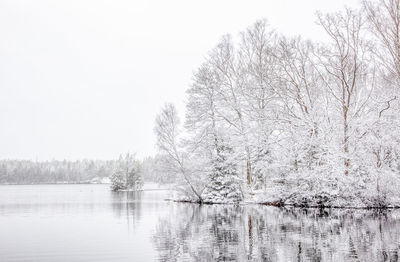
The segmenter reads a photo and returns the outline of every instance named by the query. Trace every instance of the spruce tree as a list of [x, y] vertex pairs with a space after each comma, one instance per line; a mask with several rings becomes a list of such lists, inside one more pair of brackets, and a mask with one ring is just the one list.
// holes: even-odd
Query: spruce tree
[[240, 186], [240, 181], [236, 163], [232, 160], [233, 150], [229, 147], [225, 145], [219, 145], [217, 148], [217, 153], [214, 160], [212, 162], [212, 170], [210, 174], [210, 181], [203, 193], [203, 201], [206, 203], [233, 203], [238, 202], [243, 199], [243, 195]]
[[140, 169], [140, 163], [133, 157], [135, 156], [128, 153], [123, 158], [121, 155], [118, 161], [117, 166], [113, 173], [111, 177], [111, 188], [113, 191], [124, 190], [140, 190], [143, 185]]

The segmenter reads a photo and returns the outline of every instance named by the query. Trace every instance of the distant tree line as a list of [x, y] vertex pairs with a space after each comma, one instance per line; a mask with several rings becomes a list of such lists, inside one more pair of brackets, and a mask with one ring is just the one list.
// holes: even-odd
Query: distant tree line
[[110, 178], [113, 190], [140, 188], [144, 182], [169, 183], [173, 181], [171, 176], [164, 176], [160, 174], [166, 174], [165, 172], [156, 168], [159, 159], [156, 157], [148, 157], [141, 161], [136, 158], [134, 154], [127, 153], [121, 156], [116, 160], [92, 160], [88, 159], [72, 161], [64, 160], [38, 161], [24, 160], [0, 160], [0, 184], [30, 184], [53, 183], [97, 183], [104, 182], [106, 178]]
[[[87, 160], [69, 161], [65, 160], [61, 161], [56, 160], [39, 162], [38, 161], [22, 160], [0, 160], [0, 184], [27, 184], [50, 183], [77, 183], [98, 182], [103, 178], [109, 177], [112, 173], [116, 164], [116, 160]], [[97, 181], [92, 181], [94, 179]]]

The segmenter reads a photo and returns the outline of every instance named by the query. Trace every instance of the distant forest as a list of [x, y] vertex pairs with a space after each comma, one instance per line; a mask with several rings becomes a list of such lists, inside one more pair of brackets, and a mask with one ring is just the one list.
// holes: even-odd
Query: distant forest
[[28, 184], [51, 183], [79, 183], [100, 182], [102, 178], [108, 177], [112, 174], [116, 161], [114, 160], [96, 160], [60, 161], [56, 160], [40, 162], [27, 160], [0, 160], [0, 184]]
[[[23, 160], [0, 160], [0, 184], [43, 184], [66, 183], [103, 183], [115, 173], [119, 168], [125, 164], [126, 159], [121, 155], [117, 160], [92, 160], [88, 159], [72, 161], [64, 160], [39, 161]], [[156, 167], [161, 165], [157, 163], [161, 160], [156, 157], [148, 157], [141, 161], [137, 160], [133, 155], [133, 158], [138, 167], [140, 178], [147, 182], [170, 183], [174, 181], [174, 177], [163, 170], [158, 170]]]

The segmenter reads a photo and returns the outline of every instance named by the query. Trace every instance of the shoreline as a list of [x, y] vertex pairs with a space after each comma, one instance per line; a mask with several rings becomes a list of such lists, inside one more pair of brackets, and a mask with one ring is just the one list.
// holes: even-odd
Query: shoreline
[[164, 201], [179, 203], [185, 203], [201, 205], [238, 205], [242, 206], [249, 205], [257, 205], [275, 207], [282, 208], [286, 207], [302, 209], [338, 209], [361, 210], [395, 210], [400, 209], [400, 206], [363, 206], [359, 207], [353, 206], [335, 206], [337, 205], [328, 206], [320, 205], [322, 206], [314, 205], [304, 205], [286, 204], [274, 202], [253, 202], [245, 201], [234, 203], [228, 203], [230, 202], [223, 203], [219, 202], [214, 203], [212, 202], [202, 202], [191, 200], [168, 199], [164, 199]]
[[89, 184], [94, 185], [98, 184], [99, 185], [107, 185], [111, 183], [100, 183], [82, 182], [69, 182], [67, 183], [0, 183], [0, 186], [10, 186], [27, 185], [78, 185], [83, 184], [87, 185]]
[[[200, 202], [197, 200], [184, 199], [174, 198], [167, 198], [163, 200], [165, 201], [179, 203], [185, 203], [201, 205], [255, 205], [268, 206], [282, 208], [286, 207], [302, 209], [337, 209], [360, 210], [395, 210], [400, 209], [400, 206], [396, 205], [380, 206], [368, 206], [342, 205], [318, 205], [312, 204], [308, 205], [304, 204], [294, 204], [290, 203], [285, 204], [282, 200], [270, 201], [245, 200], [238, 202]], [[46, 183], [24, 184], [0, 184], [0, 186], [20, 186], [51, 185], [109, 185], [109, 183], [101, 183], [79, 182], [75, 182], [73, 183]], [[152, 188], [148, 189], [144, 189], [136, 190], [119, 190], [113, 192], [133, 192], [156, 191], [171, 191], [171, 189], [165, 188]]]

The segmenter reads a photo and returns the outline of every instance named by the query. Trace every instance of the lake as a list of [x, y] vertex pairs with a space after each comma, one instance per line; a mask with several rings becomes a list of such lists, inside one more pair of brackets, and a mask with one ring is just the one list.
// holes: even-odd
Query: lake
[[334, 209], [329, 210], [282, 208], [253, 205], [241, 206], [201, 205], [163, 201], [169, 194], [162, 190], [153, 190], [140, 192], [111, 192], [108, 185], [2, 185], [0, 189], [0, 261], [175, 261], [383, 261], [398, 261], [400, 252], [400, 210], [383, 211]]

